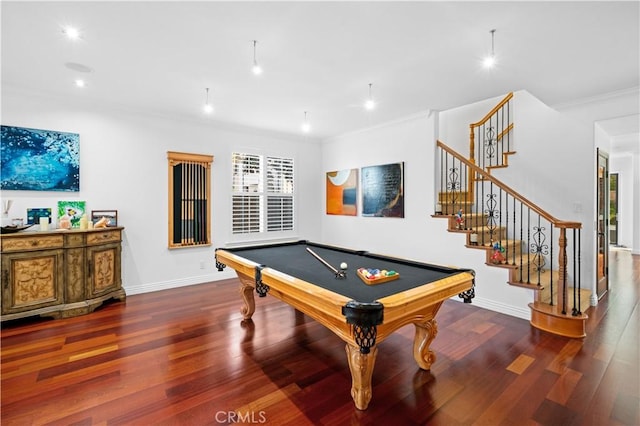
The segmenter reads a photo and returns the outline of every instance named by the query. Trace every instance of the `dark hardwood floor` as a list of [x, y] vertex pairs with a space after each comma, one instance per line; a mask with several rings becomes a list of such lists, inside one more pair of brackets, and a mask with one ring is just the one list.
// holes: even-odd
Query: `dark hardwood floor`
[[126, 303], [114, 302], [89, 315], [63, 320], [20, 320], [1, 325], [1, 425], [190, 425], [241, 424], [408, 425], [640, 425], [640, 379], [639, 334], [640, 257], [625, 251], [611, 251], [611, 290], [595, 309], [590, 309], [586, 339], [568, 339], [538, 331], [522, 320], [453, 301], [446, 301], [437, 318], [440, 331], [432, 346], [438, 357], [431, 371], [418, 370], [412, 355], [413, 326], [405, 327], [381, 343], [373, 375], [373, 398], [367, 411], [356, 411], [350, 395], [350, 375], [343, 342], [327, 329], [272, 297], [258, 298], [253, 323], [241, 324], [237, 279], [127, 297]]

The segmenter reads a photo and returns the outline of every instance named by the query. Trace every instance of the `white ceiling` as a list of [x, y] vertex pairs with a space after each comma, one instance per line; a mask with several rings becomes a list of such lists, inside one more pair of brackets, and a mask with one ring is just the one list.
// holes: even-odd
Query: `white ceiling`
[[[614, 2], [340, 2], [18, 2], [2, 1], [2, 87], [47, 93], [158, 113], [298, 135], [305, 111], [309, 112], [313, 138], [326, 138], [430, 110], [443, 110], [524, 89], [551, 106], [640, 86], [640, 3], [636, 1]], [[499, 65], [491, 71], [481, 68], [481, 59], [491, 48], [490, 30], [495, 29], [495, 51]], [[68, 23], [81, 29], [84, 38], [75, 42], [65, 39], [60, 28]], [[258, 40], [257, 57], [265, 72], [256, 78], [251, 72], [254, 39]], [[371, 113], [362, 109], [371, 82], [378, 105]], [[216, 112], [207, 118], [202, 112], [207, 86]], [[64, 65], [71, 62], [91, 67], [92, 73], [75, 72]], [[74, 88], [73, 82], [78, 76], [88, 80], [85, 89]]]

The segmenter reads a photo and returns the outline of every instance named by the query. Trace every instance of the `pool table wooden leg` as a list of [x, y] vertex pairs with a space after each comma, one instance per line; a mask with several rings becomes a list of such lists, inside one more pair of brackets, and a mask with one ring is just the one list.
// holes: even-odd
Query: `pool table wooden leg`
[[357, 409], [362, 410], [366, 409], [372, 397], [372, 389], [371, 382], [375, 360], [377, 353], [377, 346], [373, 346], [368, 354], [361, 353], [359, 346], [347, 344], [345, 348], [352, 377], [352, 382], [351, 395]]
[[249, 320], [252, 316], [255, 311], [255, 301], [254, 297], [255, 283], [254, 279], [241, 274], [237, 274], [240, 281], [240, 293], [244, 303], [240, 310], [243, 316], [244, 320]]
[[436, 356], [434, 352], [429, 349], [431, 343], [437, 335], [438, 329], [436, 320], [434, 318], [429, 320], [414, 323], [415, 327], [415, 335], [413, 349], [414, 358], [421, 369], [430, 370], [431, 366], [436, 360]]

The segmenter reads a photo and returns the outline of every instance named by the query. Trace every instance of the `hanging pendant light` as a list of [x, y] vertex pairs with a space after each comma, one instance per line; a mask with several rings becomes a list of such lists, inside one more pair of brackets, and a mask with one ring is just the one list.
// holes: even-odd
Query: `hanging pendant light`
[[376, 104], [372, 96], [372, 83], [369, 83], [369, 96], [367, 100], [365, 101], [364, 106], [366, 110], [372, 110], [375, 108]]
[[262, 73], [262, 69], [259, 65], [256, 58], [256, 48], [257, 40], [253, 40], [253, 62], [252, 71], [255, 75], [259, 75]]
[[304, 111], [304, 121], [301, 127], [303, 132], [305, 133], [309, 133], [311, 129], [310, 123], [309, 122], [307, 118], [307, 111]]
[[209, 88], [206, 88], [206, 98], [205, 103], [203, 107], [203, 111], [208, 114], [211, 114], [213, 111], [213, 107], [209, 102]]
[[490, 31], [491, 35], [491, 54], [484, 59], [483, 64], [485, 68], [491, 68], [495, 66], [496, 61], [495, 57], [494, 42], [494, 38], [496, 30], [494, 29], [493, 29]]

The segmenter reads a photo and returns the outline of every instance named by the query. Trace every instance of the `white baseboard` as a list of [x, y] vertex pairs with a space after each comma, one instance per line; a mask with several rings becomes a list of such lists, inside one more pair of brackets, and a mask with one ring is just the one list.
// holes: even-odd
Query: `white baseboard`
[[[224, 271], [208, 274], [160, 282], [146, 283], [128, 288], [125, 283], [123, 286], [127, 295], [131, 295], [140, 294], [169, 289], [228, 279], [236, 278], [237, 276], [234, 270], [230, 269], [225, 269]], [[523, 308], [494, 301], [476, 296], [472, 301], [472, 305], [507, 315], [527, 320], [530, 320], [531, 313], [529, 308]], [[452, 297], [451, 300], [455, 300], [462, 303], [463, 301], [457, 297]]]
[[[472, 301], [472, 305], [485, 309], [522, 319], [529, 321], [531, 318], [531, 312], [529, 307], [524, 308], [506, 304], [488, 299], [484, 299], [476, 296]], [[463, 300], [456, 297], [452, 298], [452, 299], [463, 303]]]
[[123, 282], [123, 286], [127, 295], [131, 295], [140, 294], [163, 290], [182, 287], [192, 285], [200, 284], [208, 282], [217, 281], [226, 279], [237, 278], [234, 270], [228, 268], [223, 271], [214, 273], [178, 279], [159, 282], [145, 283], [138, 285], [129, 287]]

